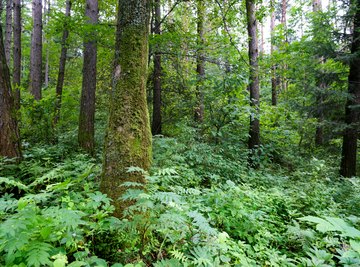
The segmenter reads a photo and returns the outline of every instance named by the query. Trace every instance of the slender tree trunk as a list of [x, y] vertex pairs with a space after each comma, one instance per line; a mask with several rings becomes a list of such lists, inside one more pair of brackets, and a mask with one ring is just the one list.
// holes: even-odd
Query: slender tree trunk
[[[43, 43], [46, 44], [45, 68], [44, 83], [44, 84], [46, 88], [49, 86], [49, 69], [50, 71], [49, 64], [49, 50], [48, 41], [45, 37], [45, 35], [43, 35], [44, 37]], [[44, 0], [44, 18], [45, 16], [44, 22], [44, 26], [46, 26], [49, 20], [50, 4], [50, 0]]]
[[[320, 77], [316, 82], [317, 87], [321, 90], [320, 91], [316, 97], [316, 102], [317, 112], [316, 116], [318, 123], [315, 134], [315, 143], [318, 147], [319, 146], [323, 145], [324, 141], [324, 130], [322, 124], [324, 120], [323, 103], [324, 102], [323, 91], [324, 91], [326, 86], [324, 82], [322, 81], [322, 77]], [[313, 12], [321, 12], [322, 10], [322, 5], [321, 0], [313, 0], [312, 4], [313, 8]], [[317, 59], [319, 60], [319, 64], [323, 64], [324, 60], [321, 56]]]
[[[153, 92], [153, 99], [152, 134], [154, 135], [158, 135], [162, 133], [162, 116], [161, 112], [162, 104], [162, 100], [161, 91], [162, 93], [161, 80], [162, 73], [161, 66], [161, 55], [159, 46], [158, 45], [155, 47], [154, 60], [154, 66], [153, 81], [154, 85]], [[161, 34], [161, 5], [160, 0], [155, 0], [155, 13], [154, 34], [159, 35]]]
[[353, 57], [350, 63], [350, 71], [348, 79], [348, 91], [349, 95], [347, 100], [345, 112], [345, 120], [347, 127], [343, 135], [342, 155], [340, 173], [343, 177], [351, 177], [356, 175], [357, 147], [358, 132], [359, 126], [360, 113], [359, 109], [360, 101], [360, 30], [360, 0], [356, 0], [356, 13], [354, 19], [353, 41], [352, 42], [351, 53]]
[[13, 38], [14, 42], [13, 49], [13, 75], [14, 95], [15, 106], [17, 110], [20, 108], [20, 95], [21, 73], [21, 51], [22, 53], [21, 46], [21, 28], [22, 30], [21, 23], [21, 4], [20, 0], [13, 0], [13, 13], [14, 11], [13, 20], [14, 20], [13, 25]]
[[119, 0], [119, 8], [117, 32], [117, 40], [115, 52], [115, 66], [113, 86], [114, 86], [111, 98], [109, 123], [107, 131], [107, 136], [105, 144], [103, 174], [100, 189], [114, 200], [115, 210], [114, 216], [122, 217], [123, 210], [131, 203], [118, 200], [128, 187], [120, 186], [125, 182], [134, 182], [140, 184], [144, 184], [145, 180], [143, 176], [140, 172], [128, 172], [127, 169], [132, 166], [139, 167], [146, 170], [150, 167], [151, 157], [151, 135], [149, 118], [146, 97], [147, 65], [148, 57], [148, 31], [150, 7], [150, 0]]
[[[88, 153], [92, 155], [94, 153], [95, 143], [94, 137], [95, 129], [94, 131], [95, 115], [95, 103], [96, 81], [97, 69], [96, 71], [97, 59], [97, 42], [95, 37], [96, 33], [92, 30], [85, 35], [84, 46], [83, 69], [83, 75], [81, 99], [79, 122], [79, 128], [78, 139], [80, 147], [84, 149]], [[86, 9], [85, 14], [88, 19], [88, 24], [92, 25], [96, 25], [98, 21], [98, 0], [86, 0]]]
[[197, 74], [196, 97], [197, 102], [196, 104], [194, 117], [196, 122], [202, 123], [204, 119], [204, 91], [203, 87], [205, 76], [205, 71], [204, 48], [205, 43], [204, 36], [204, 27], [205, 9], [205, 5], [203, 0], [197, 0], [197, 45], [198, 45], [196, 58], [197, 62], [197, 66], [196, 70]]
[[[276, 66], [274, 63], [271, 67], [271, 78], [272, 98], [272, 105], [275, 106], [277, 105], [277, 85], [276, 70]], [[271, 0], [271, 10], [272, 8], [271, 15], [270, 27], [271, 41], [271, 55], [275, 54], [274, 53], [275, 47], [274, 42], [275, 42], [274, 38], [275, 22], [274, 0]]]
[[10, 66], [11, 57], [12, 39], [12, 17], [13, 4], [12, 0], [6, 0], [6, 21], [5, 40], [5, 53], [7, 65]]
[[67, 40], [69, 35], [69, 31], [68, 26], [70, 16], [71, 8], [72, 3], [71, 0], [67, 0], [66, 3], [65, 19], [63, 32], [61, 44], [61, 53], [60, 57], [58, 75], [56, 87], [55, 113], [54, 120], [54, 124], [55, 126], [58, 122], [60, 118], [61, 105], [62, 99], [62, 94], [65, 74], [65, 70], [67, 53], [67, 46], [68, 48]]
[[249, 158], [249, 162], [250, 166], [254, 167], [258, 167], [257, 163], [253, 161], [254, 156], [256, 156], [259, 150], [258, 149], [260, 145], [260, 131], [259, 108], [259, 86], [258, 53], [257, 30], [257, 23], [255, 11], [255, 5], [254, 0], [246, 0], [247, 21], [247, 25], [249, 41], [249, 51], [250, 73], [250, 82], [249, 86], [250, 96], [250, 105], [253, 110], [250, 116], [250, 127], [249, 134], [248, 147], [251, 151], [251, 154]]
[[2, 31], [2, 27], [0, 27], [0, 156], [12, 158], [21, 158], [20, 143], [19, 132], [16, 117], [16, 110], [14, 104], [14, 100], [12, 94], [10, 76], [9, 69], [6, 62], [5, 54], [5, 50], [3, 40]]
[[36, 100], [41, 100], [42, 74], [42, 0], [33, 0], [32, 5], [33, 26], [31, 47], [30, 78], [30, 90]]

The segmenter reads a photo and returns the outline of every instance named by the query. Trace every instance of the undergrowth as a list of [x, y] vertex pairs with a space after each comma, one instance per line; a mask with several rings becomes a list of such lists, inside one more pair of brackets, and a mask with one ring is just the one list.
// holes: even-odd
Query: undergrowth
[[[360, 186], [358, 178], [344, 180], [338, 177], [330, 159], [325, 160], [312, 157], [293, 160], [289, 169], [287, 164], [271, 162], [273, 149], [263, 148], [261, 163], [263, 170], [249, 170], [246, 165], [247, 152], [244, 148], [225, 144], [211, 145], [188, 137], [170, 138], [157, 137], [154, 141], [154, 168], [147, 174], [135, 166], [127, 171], [142, 171], [148, 182], [146, 191], [135, 189], [132, 183], [123, 184], [129, 189], [121, 198], [135, 201], [122, 219], [111, 217], [113, 209], [110, 198], [98, 191], [101, 164], [86, 156], [69, 150], [58, 145], [35, 147], [25, 150], [23, 162], [18, 165], [6, 159], [0, 159], [0, 265], [7, 266], [159, 266], [360, 266]], [[289, 154], [287, 161], [293, 157]]]

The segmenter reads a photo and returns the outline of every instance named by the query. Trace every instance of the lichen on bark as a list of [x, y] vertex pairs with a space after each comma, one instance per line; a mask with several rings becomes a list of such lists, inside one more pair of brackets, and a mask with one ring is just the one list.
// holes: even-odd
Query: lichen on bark
[[142, 174], [126, 172], [129, 167], [134, 166], [147, 170], [150, 166], [151, 158], [151, 137], [149, 117], [146, 98], [146, 91], [148, 46], [149, 1], [142, 0], [140, 1], [131, 0], [131, 1], [120, 0], [116, 50], [113, 89], [111, 97], [109, 122], [106, 137], [104, 155], [103, 172], [100, 189], [114, 200], [114, 204], [116, 209], [114, 215], [118, 217], [122, 216], [123, 210], [130, 204], [118, 199], [128, 189], [120, 185], [125, 182], [134, 182], [145, 184], [145, 180]]

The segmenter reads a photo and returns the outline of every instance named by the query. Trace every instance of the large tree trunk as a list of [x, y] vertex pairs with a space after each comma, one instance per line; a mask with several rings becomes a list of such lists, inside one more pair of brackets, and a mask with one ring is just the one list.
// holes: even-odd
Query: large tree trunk
[[5, 54], [5, 50], [3, 40], [2, 31], [2, 27], [0, 27], [0, 156], [12, 158], [21, 158], [19, 132], [17, 124], [16, 115], [16, 110], [14, 104], [14, 100], [12, 94], [10, 76], [9, 69], [6, 62]]
[[203, 0], [197, 0], [197, 45], [198, 45], [196, 57], [197, 66], [196, 70], [197, 74], [196, 95], [196, 104], [194, 117], [196, 122], [202, 123], [204, 119], [204, 91], [203, 87], [205, 76], [205, 71], [204, 48], [205, 43], [204, 36], [204, 30], [205, 8], [205, 4]]
[[[78, 139], [80, 147], [88, 153], [92, 155], [94, 153], [95, 143], [94, 139], [95, 107], [96, 79], [97, 51], [97, 42], [95, 37], [93, 36], [97, 34], [93, 31], [91, 31], [86, 34], [84, 42], [83, 71], [83, 75], [81, 99]], [[88, 24], [93, 25], [97, 24], [98, 20], [98, 0], [86, 0], [86, 9], [85, 14], [88, 19]]]
[[5, 51], [6, 61], [9, 68], [10, 65], [11, 54], [12, 36], [12, 19], [13, 1], [11, 0], [6, 0], [6, 21], [5, 40]]
[[341, 163], [340, 174], [345, 177], [351, 177], [356, 175], [357, 148], [357, 144], [359, 125], [359, 117], [360, 113], [359, 109], [360, 101], [360, 34], [360, 0], [357, 0], [357, 7], [354, 19], [354, 29], [351, 53], [353, 57], [350, 64], [350, 71], [348, 79], [348, 90], [349, 96], [346, 105], [345, 116], [345, 120], [347, 127], [343, 136], [342, 156]]
[[250, 73], [250, 82], [249, 86], [250, 96], [250, 105], [252, 108], [252, 113], [250, 116], [250, 124], [248, 146], [250, 150], [249, 164], [253, 167], [258, 167], [257, 163], [253, 161], [254, 157], [257, 155], [260, 144], [260, 132], [259, 109], [259, 91], [258, 56], [258, 50], [257, 33], [256, 31], [257, 27], [257, 23], [255, 11], [255, 5], [254, 0], [246, 0], [247, 21], [247, 25], [249, 42], [249, 51]]
[[33, 26], [31, 47], [31, 51], [30, 74], [30, 90], [36, 100], [41, 100], [42, 74], [42, 0], [33, 0], [32, 5]]
[[[155, 48], [154, 59], [154, 66], [153, 81], [154, 85], [153, 92], [153, 105], [152, 128], [152, 135], [158, 135], [162, 133], [162, 116], [161, 112], [162, 102], [161, 90], [162, 92], [161, 83], [161, 78], [162, 74], [161, 65], [161, 54], [159, 48], [158, 44]], [[161, 7], [160, 0], [155, 0], [155, 22], [153, 32], [157, 35], [161, 35]]]
[[[277, 105], [277, 85], [276, 70], [276, 66], [274, 63], [271, 68], [271, 78], [272, 98], [272, 105], [275, 106]], [[271, 10], [272, 8], [271, 15], [270, 27], [271, 41], [271, 55], [273, 55], [275, 48], [274, 42], [275, 42], [274, 38], [275, 22], [275, 9], [274, 0], [271, 0]]]
[[14, 42], [13, 49], [13, 75], [14, 95], [15, 105], [16, 109], [20, 109], [20, 95], [21, 73], [21, 19], [21, 1], [19, 0], [13, 0], [13, 13], [14, 11], [13, 20], [14, 20], [13, 25], [13, 38]]
[[56, 87], [55, 113], [54, 120], [54, 124], [55, 126], [58, 122], [60, 118], [60, 114], [62, 98], [62, 94], [65, 74], [65, 70], [67, 53], [67, 40], [69, 35], [69, 31], [68, 26], [70, 16], [71, 8], [72, 3], [71, 0], [67, 0], [66, 3], [65, 19], [63, 32], [61, 44], [61, 52], [59, 64], [58, 77]]
[[151, 135], [146, 96], [147, 67], [148, 55], [148, 31], [150, 7], [150, 0], [119, 0], [119, 15], [117, 30], [117, 36], [113, 90], [111, 97], [109, 122], [105, 144], [103, 174], [100, 189], [114, 200], [115, 210], [114, 215], [118, 217], [122, 216], [123, 210], [131, 203], [118, 200], [128, 187], [120, 186], [125, 182], [134, 182], [140, 184], [144, 184], [145, 180], [142, 174], [138, 172], [127, 172], [127, 169], [132, 166], [140, 167], [145, 170], [149, 169], [151, 160]]

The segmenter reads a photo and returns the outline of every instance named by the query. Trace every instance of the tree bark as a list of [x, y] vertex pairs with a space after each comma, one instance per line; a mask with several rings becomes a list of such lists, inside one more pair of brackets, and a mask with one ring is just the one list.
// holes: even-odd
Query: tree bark
[[10, 65], [11, 56], [12, 40], [12, 17], [13, 4], [12, 0], [6, 0], [6, 21], [5, 40], [5, 51], [6, 61], [9, 68]]
[[197, 104], [196, 102], [195, 112], [194, 116], [195, 122], [202, 123], [204, 119], [204, 90], [203, 86], [205, 77], [205, 71], [204, 48], [205, 43], [204, 34], [204, 27], [205, 11], [205, 7], [204, 0], [197, 0], [197, 47], [198, 45], [196, 58], [197, 64], [196, 70], [197, 74], [196, 94], [196, 98]]
[[[42, 42], [46, 44], [46, 49], [45, 64], [45, 68], [44, 83], [46, 89], [49, 85], [49, 73], [50, 69], [49, 62], [49, 48], [48, 41], [44, 36], [44, 41]], [[44, 13], [44, 24], [46, 28], [46, 26], [49, 20], [50, 4], [50, 0], [44, 0], [44, 9], [43, 7]]]
[[30, 78], [30, 90], [36, 101], [41, 99], [42, 75], [42, 0], [33, 0], [32, 5], [33, 26], [31, 47]]
[[[93, 37], [97, 34], [92, 30], [86, 34], [84, 42], [83, 72], [83, 76], [79, 122], [78, 140], [80, 147], [93, 156], [95, 145], [94, 135], [95, 131], [94, 129], [95, 117], [95, 104], [96, 82], [97, 68], [96, 70], [97, 62], [97, 43], [96, 38]], [[86, 9], [85, 14], [88, 19], [88, 25], [94, 25], [98, 23], [98, 0], [86, 0]]]
[[360, 102], [360, 42], [360, 0], [356, 0], [356, 11], [354, 19], [354, 27], [351, 53], [353, 57], [350, 63], [350, 72], [348, 78], [348, 91], [349, 95], [347, 100], [345, 112], [345, 122], [347, 127], [343, 135], [342, 155], [340, 173], [343, 177], [351, 177], [356, 175], [357, 157], [357, 144], [360, 114], [359, 108]]
[[[277, 105], [277, 85], [276, 70], [276, 66], [274, 63], [271, 68], [271, 78], [272, 98], [272, 105], [275, 106]], [[275, 0], [271, 0], [271, 10], [272, 8], [271, 15], [270, 27], [271, 41], [271, 55], [273, 55], [275, 49], [274, 44], [274, 39], [275, 19], [275, 13], [274, 8], [275, 10], [274, 1]]]
[[250, 116], [250, 127], [249, 134], [248, 147], [250, 150], [249, 164], [253, 167], [258, 167], [257, 163], [253, 161], [254, 157], [258, 154], [259, 150], [260, 142], [260, 131], [259, 108], [259, 89], [258, 50], [257, 33], [256, 31], [257, 27], [257, 23], [255, 11], [255, 5], [254, 0], [246, 0], [247, 22], [247, 26], [249, 42], [249, 52], [250, 74], [250, 82], [249, 86], [250, 96], [250, 105], [252, 108], [252, 113]]
[[21, 46], [21, 31], [22, 27], [21, 22], [21, 1], [19, 0], [13, 0], [13, 13], [14, 11], [13, 18], [14, 22], [13, 23], [13, 39], [14, 43], [13, 48], [13, 74], [14, 96], [15, 106], [17, 110], [20, 108], [20, 95], [21, 73], [21, 55], [22, 51]]
[[65, 70], [67, 53], [67, 46], [68, 48], [67, 40], [69, 35], [69, 31], [68, 26], [70, 16], [71, 8], [72, 3], [71, 0], [67, 0], [66, 2], [66, 6], [64, 26], [61, 44], [61, 53], [60, 57], [58, 75], [56, 87], [55, 113], [54, 120], [54, 124], [55, 126], [58, 122], [60, 118], [61, 105], [62, 99], [62, 94], [65, 74]]
[[[155, 46], [154, 61], [154, 66], [153, 81], [154, 85], [153, 92], [153, 99], [152, 134], [154, 135], [158, 135], [162, 133], [162, 116], [161, 112], [162, 104], [162, 98], [161, 91], [162, 93], [161, 80], [162, 73], [161, 64], [161, 54], [159, 50], [160, 49], [158, 45]], [[161, 7], [160, 0], [155, 0], [155, 13], [154, 34], [159, 35], [161, 34]]]
[[21, 155], [20, 146], [20, 140], [18, 127], [16, 117], [16, 110], [14, 104], [14, 100], [12, 94], [10, 76], [9, 69], [6, 62], [5, 51], [3, 40], [2, 31], [2, 27], [0, 27], [0, 156], [12, 158], [16, 158], [20, 159]]
[[119, 8], [115, 56], [115, 67], [113, 85], [113, 91], [111, 95], [110, 114], [107, 136], [105, 143], [103, 173], [100, 189], [114, 200], [115, 210], [114, 216], [121, 217], [125, 208], [132, 203], [119, 200], [119, 197], [126, 191], [127, 187], [121, 186], [124, 182], [134, 182], [140, 184], [144, 184], [145, 180], [142, 174], [138, 172], [127, 172], [127, 169], [132, 166], [140, 167], [145, 170], [149, 170], [151, 159], [151, 135], [149, 117], [146, 98], [146, 93], [148, 50], [148, 31], [150, 8], [150, 0], [119, 0]]

